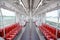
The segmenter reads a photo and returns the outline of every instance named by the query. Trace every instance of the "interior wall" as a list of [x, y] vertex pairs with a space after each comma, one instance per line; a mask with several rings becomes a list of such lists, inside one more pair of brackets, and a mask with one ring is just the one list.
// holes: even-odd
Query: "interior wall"
[[16, 22], [19, 23], [20, 23], [20, 25], [24, 26], [26, 22], [25, 21], [25, 17], [22, 17], [22, 14], [21, 14], [17, 12], [16, 15]]
[[43, 23], [45, 23], [45, 18], [46, 14], [44, 13], [42, 13], [41, 16], [40, 22]]
[[16, 22], [19, 22], [19, 16], [20, 16], [18, 12], [16, 12]]

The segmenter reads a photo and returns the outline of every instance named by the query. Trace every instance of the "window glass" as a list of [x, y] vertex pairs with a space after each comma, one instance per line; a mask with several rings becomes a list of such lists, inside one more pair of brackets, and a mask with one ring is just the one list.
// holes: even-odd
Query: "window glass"
[[0, 10], [0, 28], [2, 28], [3, 27], [2, 22], [2, 15]]
[[60, 30], [60, 8], [58, 11], [59, 15], [58, 20], [58, 27]]
[[57, 10], [54, 11], [46, 13], [46, 23], [47, 23], [53, 26], [57, 26], [58, 22], [58, 14]]
[[46, 20], [45, 20], [47, 24], [51, 25], [47, 27], [50, 27], [51, 29], [49, 30], [53, 29], [51, 30], [56, 33], [53, 33], [57, 38], [58, 40], [58, 35], [57, 37], [58, 34], [58, 30], [57, 32], [58, 28], [59, 25], [58, 24], [60, 21], [58, 18], [59, 18], [59, 15], [58, 10], [56, 10], [46, 13]]
[[5, 9], [1, 8], [1, 10], [3, 17], [3, 22], [4, 26], [5, 26], [15, 23], [16, 19], [15, 21], [16, 17], [15, 12]]

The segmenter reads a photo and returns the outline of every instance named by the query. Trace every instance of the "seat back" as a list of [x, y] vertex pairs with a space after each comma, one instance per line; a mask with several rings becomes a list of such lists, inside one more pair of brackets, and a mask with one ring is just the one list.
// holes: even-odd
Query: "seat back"
[[53, 27], [47, 24], [43, 24], [44, 29], [45, 28], [53, 34], [56, 35], [56, 28]]
[[0, 37], [3, 37], [4, 36], [4, 32], [3, 29], [0, 29]]

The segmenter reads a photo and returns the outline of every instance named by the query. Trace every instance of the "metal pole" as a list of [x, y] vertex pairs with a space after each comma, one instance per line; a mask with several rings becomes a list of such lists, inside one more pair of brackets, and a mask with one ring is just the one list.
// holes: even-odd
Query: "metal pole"
[[2, 22], [3, 26], [4, 30], [3, 28], [4, 36], [5, 38], [5, 30], [3, 20], [3, 15], [0, 7], [1, 17], [2, 15]]
[[[60, 14], [59, 10], [57, 10], [58, 16], [57, 21], [58, 19], [57, 24], [58, 22], [57, 27], [58, 29], [59, 25], [59, 12]], [[57, 36], [58, 34], [58, 30], [56, 28], [56, 37], [58, 40]], [[59, 6], [58, 2], [57, 4], [57, 8]]]
[[[58, 10], [58, 21], [57, 28], [59, 27], [59, 22], [60, 14], [60, 10]], [[56, 35], [58, 35], [58, 31], [56, 28]], [[57, 37], [57, 39], [58, 39], [58, 38]]]

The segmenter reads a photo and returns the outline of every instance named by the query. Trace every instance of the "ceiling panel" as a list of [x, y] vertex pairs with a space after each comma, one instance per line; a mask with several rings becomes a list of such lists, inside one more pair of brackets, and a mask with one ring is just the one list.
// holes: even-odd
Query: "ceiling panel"
[[30, 7], [28, 5], [28, 0], [22, 0], [23, 5], [24, 3], [25, 8], [26, 8]]
[[[48, 8], [49, 10], [49, 7], [51, 11], [52, 8], [50, 8], [51, 4], [52, 6], [53, 7], [52, 3], [53, 4], [60, 2], [56, 0], [51, 0], [47, 1], [45, 0], [42, 5], [43, 6], [39, 6], [39, 7], [35, 13], [32, 14], [35, 15], [37, 14], [38, 15], [43, 12], [46, 11], [44, 10]], [[44, 5], [44, 3], [45, 3], [45, 4]]]
[[41, 0], [34, 0], [33, 7], [34, 8], [36, 8]]
[[[37, 14], [38, 15], [39, 13], [41, 13], [45, 11], [45, 9], [49, 8], [48, 9], [51, 8], [49, 7], [51, 4], [54, 4], [55, 1], [57, 3], [57, 1], [60, 2], [60, 0], [44, 0], [43, 3], [41, 6], [40, 5], [36, 12], [35, 12], [36, 7], [38, 6], [39, 3], [41, 0], [22, 0], [23, 3], [26, 9], [27, 10], [29, 9], [29, 5], [31, 4], [33, 6], [32, 10], [33, 10], [33, 13], [31, 13], [32, 15], [36, 15]], [[23, 14], [26, 14], [24, 8], [22, 7], [22, 5], [19, 4], [19, 0], [0, 0], [0, 3], [1, 1], [6, 1], [8, 3], [14, 6], [12, 6], [19, 10], [19, 11], [24, 12]], [[27, 15], [30, 15], [30, 13], [27, 13]], [[31, 1], [30, 3], [29, 1]], [[34, 2], [32, 3], [32, 1]], [[33, 5], [32, 4], [33, 4]], [[53, 6], [52, 7], [53, 7]], [[27, 11], [28, 12], [28, 11]], [[35, 13], [34, 13], [35, 12]], [[21, 14], [22, 14], [22, 13]]]

